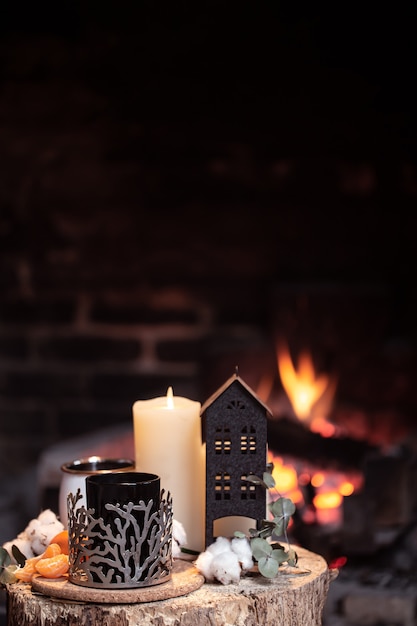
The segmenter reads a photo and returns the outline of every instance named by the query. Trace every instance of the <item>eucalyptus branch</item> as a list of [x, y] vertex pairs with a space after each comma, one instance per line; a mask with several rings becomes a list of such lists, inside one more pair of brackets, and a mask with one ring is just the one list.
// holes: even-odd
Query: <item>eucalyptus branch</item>
[[[298, 558], [296, 552], [290, 547], [287, 530], [291, 518], [295, 511], [295, 505], [290, 499], [281, 496], [276, 487], [275, 480], [272, 475], [273, 465], [271, 462], [261, 478], [252, 474], [246, 477], [247, 482], [261, 486], [267, 490], [274, 489], [278, 495], [278, 498], [268, 503], [268, 508], [272, 516], [272, 520], [258, 520], [258, 529], [250, 529], [250, 541], [253, 557], [257, 562], [260, 573], [267, 578], [274, 578], [279, 571], [279, 566], [285, 563], [292, 566], [296, 566]], [[283, 536], [287, 545], [287, 551], [280, 543], [267, 541], [274, 536], [279, 537]], [[244, 537], [243, 533], [235, 532], [235, 536]]]

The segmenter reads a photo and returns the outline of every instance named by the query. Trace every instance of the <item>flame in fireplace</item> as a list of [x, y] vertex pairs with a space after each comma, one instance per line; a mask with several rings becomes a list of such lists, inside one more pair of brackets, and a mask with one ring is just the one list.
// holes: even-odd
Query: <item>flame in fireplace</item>
[[298, 367], [295, 367], [287, 344], [281, 341], [277, 350], [277, 358], [278, 370], [282, 384], [294, 412], [298, 418], [309, 425], [311, 429], [327, 437], [334, 435], [334, 426], [327, 421], [333, 402], [336, 390], [336, 382], [335, 378], [325, 374], [318, 375], [315, 370], [311, 355], [304, 349], [300, 354], [298, 360]]
[[[268, 456], [274, 467], [273, 472], [277, 492], [281, 495], [290, 498], [296, 505], [305, 523], [317, 523], [323, 525], [337, 525], [341, 524], [343, 498], [350, 495], [361, 486], [362, 476], [358, 473], [346, 474], [342, 472], [318, 470], [299, 459], [282, 458], [269, 451]], [[325, 437], [333, 437], [336, 433], [336, 428], [328, 419], [332, 408], [336, 390], [336, 377], [316, 372], [311, 355], [307, 350], [302, 350], [295, 367], [287, 343], [280, 341], [277, 351], [277, 364], [282, 386], [288, 398], [295, 416], [311, 430]]]
[[308, 466], [303, 461], [286, 459], [275, 455], [269, 450], [268, 455], [268, 461], [274, 464], [272, 474], [274, 478], [276, 491], [282, 496], [290, 498], [297, 506], [305, 523], [317, 523], [327, 525], [337, 525], [341, 523], [343, 497], [350, 495], [361, 486], [362, 477], [358, 472], [347, 475], [341, 472], [332, 472], [322, 471]]
[[291, 498], [294, 503], [297, 504], [303, 501], [303, 496], [299, 486], [299, 478], [296, 470], [293, 465], [285, 464], [281, 457], [276, 457], [269, 453], [269, 462], [273, 462], [273, 470], [272, 474], [275, 481], [275, 485], [278, 492], [286, 497]]

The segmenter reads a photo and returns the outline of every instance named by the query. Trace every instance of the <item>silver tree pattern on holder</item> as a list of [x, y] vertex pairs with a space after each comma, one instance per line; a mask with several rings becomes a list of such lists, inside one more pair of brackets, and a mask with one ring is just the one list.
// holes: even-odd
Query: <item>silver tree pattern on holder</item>
[[[115, 514], [112, 524], [105, 524], [102, 518], [94, 518], [94, 509], [87, 509], [78, 503], [82, 497], [79, 490], [75, 495], [68, 494], [69, 564], [69, 579], [76, 584], [90, 587], [123, 588], [148, 586], [167, 581], [171, 577], [172, 561], [172, 499], [169, 491], [165, 497], [162, 489], [159, 509], [152, 512], [152, 501], [147, 502], [141, 501], [137, 503], [130, 502], [121, 506], [108, 503], [105, 508]], [[140, 512], [141, 523], [136, 519]]]

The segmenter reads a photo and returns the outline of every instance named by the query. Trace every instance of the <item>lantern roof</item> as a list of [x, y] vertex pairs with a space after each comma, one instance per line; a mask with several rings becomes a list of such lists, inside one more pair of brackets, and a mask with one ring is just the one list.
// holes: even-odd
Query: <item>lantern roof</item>
[[236, 382], [242, 386], [265, 410], [268, 415], [272, 417], [272, 413], [268, 406], [260, 399], [257, 395], [238, 374], [237, 369], [235, 373], [219, 388], [205, 401], [201, 408], [200, 415], [203, 415], [207, 408], [221, 396], [230, 386]]

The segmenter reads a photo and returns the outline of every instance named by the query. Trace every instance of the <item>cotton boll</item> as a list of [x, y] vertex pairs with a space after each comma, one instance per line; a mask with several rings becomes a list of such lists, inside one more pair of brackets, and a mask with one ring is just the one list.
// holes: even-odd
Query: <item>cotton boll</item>
[[221, 536], [217, 538], [215, 542], [208, 547], [207, 550], [208, 551], [215, 555], [215, 554], [219, 554], [226, 551], [231, 551], [231, 543], [229, 539]]
[[45, 549], [43, 542], [45, 538], [41, 536], [41, 530], [42, 526], [37, 518], [31, 520], [27, 526], [25, 531], [31, 543], [32, 551], [37, 555], [41, 554]]
[[173, 539], [172, 542], [172, 556], [175, 560], [175, 558], [180, 558], [182, 553], [181, 550], [181, 548], [177, 542]]
[[31, 558], [35, 556], [31, 546], [31, 541], [24, 533], [20, 533], [15, 539], [7, 542], [3, 544], [3, 548], [7, 551], [13, 563], [16, 563], [12, 551], [12, 546], [15, 545], [26, 558]]
[[31, 542], [32, 551], [37, 555], [39, 555], [43, 553], [53, 537], [64, 529], [63, 525], [52, 511], [48, 510], [44, 510], [37, 518], [31, 520], [25, 530], [27, 536]]
[[207, 550], [207, 551], [200, 553], [195, 562], [196, 567], [203, 575], [207, 581], [213, 581], [214, 577], [212, 570], [212, 564], [214, 557], [213, 553]]
[[46, 509], [39, 514], [38, 518], [39, 522], [43, 525], [55, 524], [56, 522], [60, 523], [56, 515], [52, 510], [48, 509]]
[[179, 546], [185, 546], [187, 543], [187, 537], [186, 532], [182, 524], [178, 521], [174, 519], [173, 520], [172, 535], [174, 540], [176, 541]]
[[253, 567], [253, 563], [252, 552], [249, 541], [246, 537], [234, 537], [231, 542], [231, 548], [233, 552], [237, 555], [242, 568], [244, 571], [248, 571]]
[[215, 555], [214, 554], [211, 566], [211, 572], [215, 579], [224, 585], [232, 583], [238, 583], [240, 579], [241, 569], [238, 557], [235, 553], [230, 550], [228, 550]]
[[208, 547], [205, 552], [201, 553], [195, 562], [196, 568], [203, 574], [207, 581], [211, 581], [216, 580], [225, 585], [232, 583], [238, 583], [241, 575], [241, 567], [238, 555], [232, 549], [232, 545], [230, 540], [224, 537], [218, 537], [215, 542]]
[[31, 520], [24, 531], [19, 534], [15, 539], [8, 542], [3, 545], [13, 560], [12, 551], [12, 546], [15, 544], [26, 558], [31, 558], [39, 555], [43, 553], [51, 541], [53, 537], [64, 529], [64, 525], [59, 520], [53, 511], [48, 509], [40, 513], [38, 517]]
[[187, 536], [184, 528], [182, 524], [173, 518], [172, 531], [172, 554], [173, 558], [178, 558], [182, 556], [181, 547], [187, 545]]

